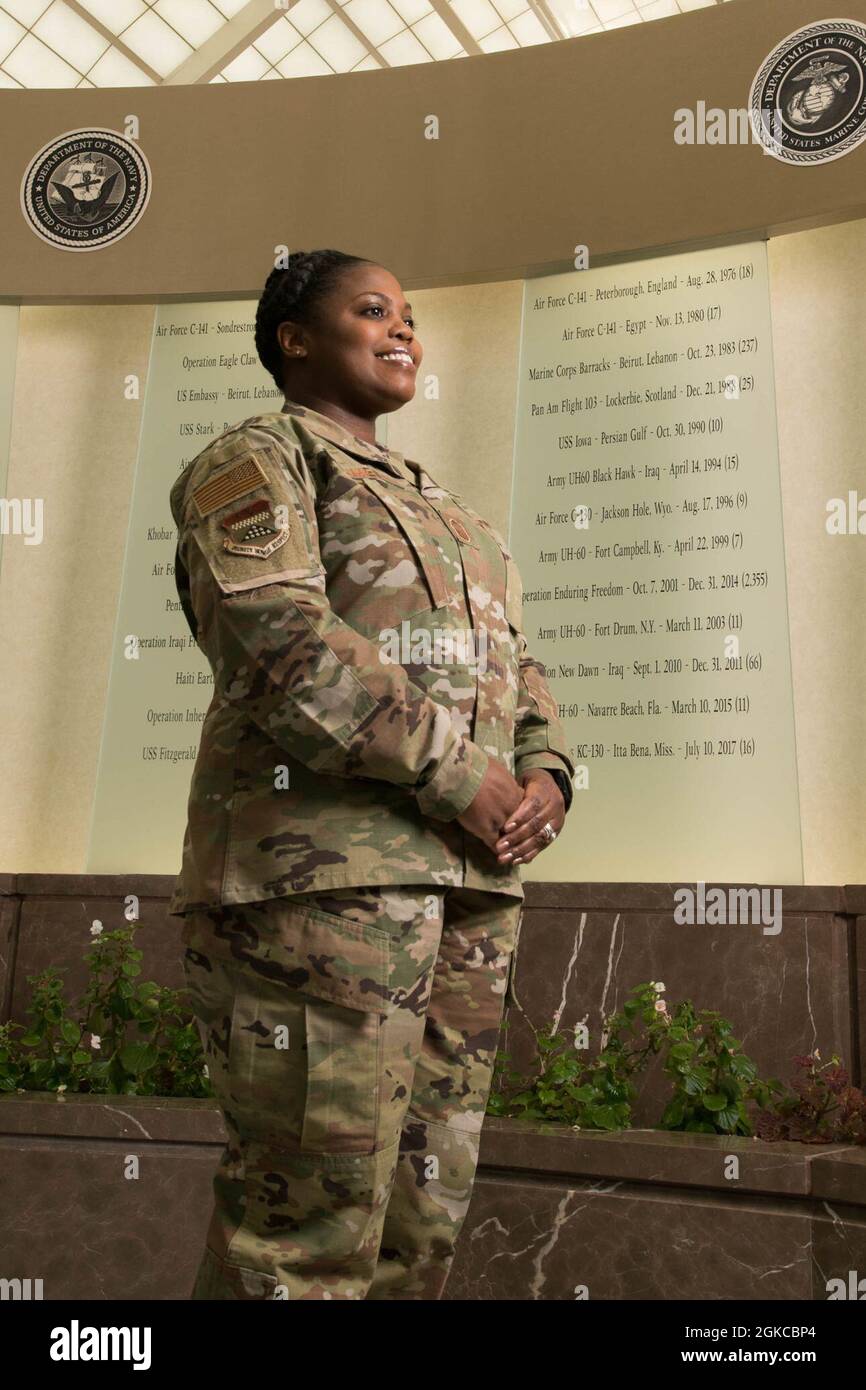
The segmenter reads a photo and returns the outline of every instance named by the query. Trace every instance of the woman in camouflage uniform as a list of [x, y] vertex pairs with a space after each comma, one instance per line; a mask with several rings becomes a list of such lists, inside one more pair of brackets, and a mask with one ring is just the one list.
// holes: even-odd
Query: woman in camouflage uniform
[[412, 400], [423, 350], [397, 279], [376, 263], [328, 250], [296, 254], [268, 276], [255, 319], [258, 355], [286, 398], [282, 410], [251, 417], [211, 442], [181, 473], [170, 495], [179, 534], [175, 580], [188, 623], [213, 672], [214, 690], [191, 783], [182, 868], [170, 908], [184, 920], [185, 969], [229, 1140], [214, 1180], [215, 1204], [194, 1298], [441, 1298], [472, 1189], [503, 1004], [524, 896], [518, 869], [550, 844], [564, 824], [574, 770], [543, 667], [525, 651], [518, 569], [502, 537], [456, 493], [437, 484], [421, 465], [375, 442], [375, 419]]

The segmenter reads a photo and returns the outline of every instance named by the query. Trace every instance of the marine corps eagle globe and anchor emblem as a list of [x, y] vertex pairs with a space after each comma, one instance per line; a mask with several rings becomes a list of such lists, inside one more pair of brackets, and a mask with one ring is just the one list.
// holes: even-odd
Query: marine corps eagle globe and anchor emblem
[[26, 170], [21, 185], [21, 209], [32, 230], [50, 245], [71, 251], [88, 251], [115, 243], [135, 226], [149, 201], [152, 178], [147, 160], [135, 143], [120, 133], [106, 129], [83, 129], [67, 132], [41, 147]]
[[751, 87], [749, 105], [754, 134], [769, 154], [784, 162], [801, 165], [827, 162], [850, 152], [866, 138], [866, 25], [850, 20], [829, 20], [803, 27], [786, 37], [765, 60]]

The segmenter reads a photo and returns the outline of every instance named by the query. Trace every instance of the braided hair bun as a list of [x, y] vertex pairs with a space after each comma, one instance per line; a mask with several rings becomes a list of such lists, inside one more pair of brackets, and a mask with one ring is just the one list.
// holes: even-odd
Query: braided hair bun
[[308, 252], [301, 251], [290, 253], [286, 268], [273, 268], [267, 278], [256, 312], [255, 337], [256, 349], [262, 364], [272, 377], [280, 391], [285, 390], [283, 378], [285, 358], [277, 337], [277, 329], [286, 319], [306, 324], [315, 318], [317, 310], [344, 270], [352, 265], [373, 264], [369, 260], [332, 249], [321, 249]]

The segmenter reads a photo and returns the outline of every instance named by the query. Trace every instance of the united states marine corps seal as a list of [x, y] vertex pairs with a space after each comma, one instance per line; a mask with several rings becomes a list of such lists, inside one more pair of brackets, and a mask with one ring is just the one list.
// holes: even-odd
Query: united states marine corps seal
[[866, 138], [866, 25], [850, 20], [829, 20], [803, 27], [788, 36], [768, 55], [751, 86], [749, 106], [754, 134], [769, 154], [784, 162], [801, 165], [827, 162], [850, 152]]
[[20, 198], [23, 213], [32, 230], [50, 245], [73, 251], [87, 251], [113, 244], [135, 227], [149, 200], [151, 184], [150, 167], [141, 149], [120, 133], [106, 129], [82, 129], [64, 133], [42, 147], [30, 163], [22, 180]]

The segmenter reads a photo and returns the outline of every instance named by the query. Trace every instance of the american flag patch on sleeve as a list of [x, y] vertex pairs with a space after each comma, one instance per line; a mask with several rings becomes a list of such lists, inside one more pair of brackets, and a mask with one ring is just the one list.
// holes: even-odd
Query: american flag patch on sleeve
[[203, 518], [219, 508], [232, 502], [269, 483], [268, 475], [253, 454], [247, 456], [228, 470], [209, 480], [194, 490], [192, 495], [200, 517]]

